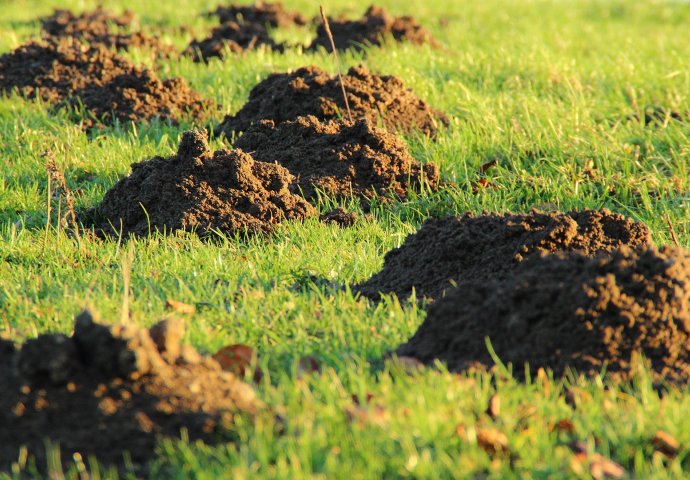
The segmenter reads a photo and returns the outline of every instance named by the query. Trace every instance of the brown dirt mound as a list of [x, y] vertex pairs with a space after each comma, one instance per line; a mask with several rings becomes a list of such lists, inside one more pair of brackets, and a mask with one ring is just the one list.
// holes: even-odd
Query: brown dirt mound
[[230, 21], [212, 30], [211, 35], [200, 41], [194, 39], [183, 53], [192, 57], [197, 62], [205, 61], [213, 57], [223, 57], [223, 53], [227, 49], [234, 53], [238, 53], [264, 46], [280, 52], [284, 51], [284, 45], [275, 42], [270, 36], [264, 25], [253, 23], [245, 23], [241, 24]]
[[289, 27], [295, 25], [307, 25], [307, 19], [299, 13], [285, 10], [282, 3], [266, 3], [259, 1], [250, 6], [242, 5], [231, 5], [226, 7], [222, 6], [217, 7], [215, 11], [211, 12], [212, 15], [217, 15], [222, 23], [230, 21], [241, 23], [252, 23], [275, 28], [278, 27]]
[[477, 365], [490, 367], [493, 363], [483, 340], [488, 336], [496, 353], [503, 363], [513, 363], [515, 374], [521, 376], [526, 361], [533, 373], [540, 367], [552, 369], [559, 377], [569, 367], [586, 374], [598, 374], [605, 365], [614, 380], [628, 380], [635, 375], [635, 356], [640, 353], [650, 360], [654, 380], [686, 383], [690, 377], [690, 253], [680, 248], [655, 249], [649, 247], [623, 248], [611, 253], [603, 253], [593, 258], [577, 253], [537, 256], [523, 263], [511, 277], [501, 282], [485, 281], [465, 283], [431, 306], [425, 321], [409, 342], [398, 349], [398, 355], [413, 356], [427, 363], [439, 359], [446, 362], [451, 370], [460, 371]]
[[144, 47], [152, 50], [162, 57], [169, 56], [174, 52], [174, 47], [162, 43], [157, 39], [138, 31], [125, 33], [116, 30], [132, 26], [135, 19], [134, 13], [128, 10], [121, 15], [116, 15], [98, 6], [98, 8], [76, 15], [68, 10], [58, 9], [51, 15], [41, 19], [43, 35], [47, 37], [71, 37], [79, 40], [102, 45], [106, 47], [125, 50], [135, 47]]
[[429, 188], [438, 188], [438, 167], [431, 163], [422, 166], [412, 158], [404, 142], [386, 131], [374, 127], [366, 120], [360, 120], [354, 123], [333, 121], [322, 122], [312, 115], [276, 125], [272, 120], [264, 121], [249, 128], [235, 143], [235, 147], [251, 153], [256, 160], [272, 163], [278, 163], [288, 169], [296, 178], [300, 189], [305, 197], [310, 200], [317, 198], [317, 189], [339, 198], [358, 196], [364, 199], [392, 194], [405, 197], [409, 189], [419, 189], [423, 181]]
[[140, 472], [144, 471], [146, 463], [153, 458], [156, 442], [165, 437], [179, 438], [181, 428], [186, 429], [190, 438], [211, 442], [217, 440], [224, 427], [230, 427], [237, 414], [252, 415], [262, 408], [253, 389], [230, 373], [222, 371], [216, 360], [200, 356], [191, 346], [180, 344], [185, 329], [182, 322], [170, 319], [161, 322], [149, 330], [123, 325], [108, 326], [96, 323], [88, 311], [77, 316], [73, 335], [45, 334], [26, 342], [14, 353], [10, 347], [0, 349], [0, 420], [0, 471], [10, 471], [11, 464], [17, 461], [20, 447], [25, 445], [41, 471], [46, 469], [45, 439], [60, 443], [63, 465], [69, 465], [77, 452], [87, 464], [89, 455], [95, 455], [99, 462], [123, 470], [125, 465], [123, 454], [129, 452], [134, 467]]
[[210, 152], [204, 133], [192, 130], [183, 135], [176, 155], [169, 158], [158, 157], [132, 165], [132, 174], [120, 181], [106, 193], [102, 202], [90, 215], [99, 219], [98, 226], [104, 233], [117, 235], [122, 228], [122, 234], [148, 235], [150, 231], [195, 230], [202, 235], [216, 229], [229, 234], [270, 232], [275, 224], [286, 219], [302, 219], [317, 212], [301, 197], [291, 193], [289, 187], [294, 178], [286, 169], [278, 165], [259, 162], [240, 150]]
[[635, 222], [619, 214], [604, 209], [596, 211], [588, 210], [563, 213], [543, 213], [535, 211], [525, 214], [488, 214], [477, 216], [469, 214], [463, 216], [427, 220], [417, 233], [408, 236], [403, 245], [386, 253], [383, 269], [355, 289], [365, 296], [376, 299], [383, 293], [395, 293], [401, 300], [408, 298], [414, 288], [418, 298], [438, 299], [454, 283], [491, 279], [498, 280], [508, 277], [524, 259], [534, 254], [570, 251], [580, 251], [589, 256], [602, 251], [610, 251], [623, 245], [636, 246], [651, 243], [649, 229], [643, 224]]
[[[216, 130], [216, 135], [223, 133], [230, 138], [234, 132], [244, 132], [252, 124], [264, 120], [272, 120], [277, 123], [295, 119], [300, 116], [313, 115], [322, 120], [336, 119], [347, 116], [339, 80], [314, 66], [308, 66], [291, 73], [273, 74], [258, 84], [251, 90], [248, 102], [233, 116], [226, 116]], [[353, 118], [366, 118], [375, 123], [382, 119], [385, 126], [391, 130], [401, 129], [406, 132], [418, 130], [434, 137], [439, 126], [448, 124], [447, 117], [421, 100], [396, 77], [374, 75], [363, 65], [351, 68], [343, 78]]]
[[[417, 44], [430, 44], [437, 47], [437, 43], [426, 29], [420, 26], [414, 18], [409, 16], [395, 17], [382, 8], [371, 5], [360, 20], [335, 19], [329, 18], [329, 23], [333, 36], [335, 45], [338, 50], [345, 50], [351, 48], [361, 48], [368, 45], [381, 46], [385, 37], [390, 36], [396, 41]], [[317, 36], [307, 49], [314, 50], [321, 47], [331, 51], [330, 41], [324, 27], [321, 23], [317, 29]]]
[[61, 40], [28, 43], [9, 53], [0, 57], [0, 90], [8, 92], [16, 88], [28, 98], [40, 97], [45, 101], [62, 105], [83, 105], [90, 117], [85, 120], [86, 127], [93, 127], [98, 119], [107, 124], [116, 119], [120, 121], [145, 121], [156, 118], [175, 122], [186, 116], [202, 120], [210, 104], [191, 89], [183, 79], [175, 78], [161, 81], [150, 69], [137, 67], [104, 47], [96, 45], [86, 46], [75, 41]]

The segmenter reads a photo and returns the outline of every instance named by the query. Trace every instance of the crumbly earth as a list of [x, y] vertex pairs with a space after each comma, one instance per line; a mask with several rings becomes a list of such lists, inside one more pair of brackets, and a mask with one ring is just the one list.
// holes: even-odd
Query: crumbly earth
[[381, 294], [395, 293], [401, 300], [410, 296], [414, 288], [417, 298], [438, 299], [454, 284], [480, 280], [499, 280], [510, 276], [521, 262], [533, 254], [573, 251], [579, 251], [589, 256], [605, 251], [610, 251], [625, 245], [633, 247], [652, 243], [648, 226], [603, 209], [552, 213], [539, 212], [472, 215], [427, 220], [417, 232], [407, 237], [403, 245], [386, 253], [382, 270], [354, 289], [371, 299], [378, 299]]
[[[262, 120], [272, 120], [276, 123], [295, 119], [300, 116], [313, 115], [322, 120], [347, 118], [347, 113], [338, 76], [332, 76], [315, 66], [308, 66], [291, 73], [274, 73], [251, 89], [248, 102], [234, 116], [226, 116], [216, 130], [216, 135], [223, 133], [230, 139], [234, 133], [245, 131], [249, 126]], [[365, 118], [375, 123], [381, 121], [389, 130], [420, 131], [431, 136], [435, 135], [439, 127], [447, 125], [449, 120], [444, 114], [428, 105], [405, 86], [398, 77], [373, 75], [364, 65], [351, 68], [343, 78], [350, 108], [354, 119]]]
[[358, 196], [365, 201], [375, 196], [386, 196], [391, 194], [403, 197], [412, 189], [419, 189], [423, 184], [432, 189], [438, 188], [438, 167], [432, 163], [422, 165], [411, 157], [405, 143], [394, 135], [382, 129], [375, 128], [368, 120], [360, 120], [353, 123], [336, 121], [323, 122], [312, 115], [277, 124], [270, 120], [254, 125], [235, 141], [235, 147], [250, 153], [258, 161], [281, 164], [294, 176], [301, 192], [309, 200], [317, 199], [319, 191], [338, 198]]
[[[366, 46], [381, 46], [388, 35], [398, 42], [409, 42], [415, 44], [430, 44], [434, 46], [438, 46], [432, 35], [411, 16], [396, 17], [391, 15], [383, 8], [371, 5], [362, 18], [357, 20], [337, 19], [329, 18], [329, 24], [337, 50], [345, 50], [351, 48], [361, 49]], [[317, 35], [308, 48], [312, 50], [322, 47], [330, 51], [332, 47], [324, 25], [320, 23], [317, 29]]]
[[349, 212], [342, 208], [337, 208], [320, 215], [319, 220], [324, 223], [337, 225], [341, 227], [349, 227], [353, 226], [356, 221], [358, 216], [356, 212]]
[[213, 57], [222, 57], [227, 49], [233, 53], [240, 53], [264, 46], [277, 51], [283, 51], [284, 45], [275, 42], [270, 36], [265, 26], [257, 23], [238, 23], [231, 20], [212, 30], [210, 36], [202, 40], [193, 40], [187, 48], [184, 53], [198, 62], [206, 61]]
[[231, 426], [237, 415], [255, 415], [262, 407], [251, 387], [228, 372], [224, 372], [215, 360], [200, 355], [191, 346], [181, 344], [185, 324], [175, 319], [164, 320], [148, 330], [125, 325], [106, 326], [95, 321], [91, 313], [86, 311], [77, 316], [73, 335], [44, 334], [26, 342], [16, 351], [8, 341], [0, 342], [0, 435], [0, 472], [8, 472], [19, 457], [20, 447], [25, 446], [39, 471], [46, 471], [45, 439], [60, 445], [63, 466], [68, 467], [78, 452], [86, 465], [93, 454], [101, 464], [125, 470], [127, 452], [137, 475], [145, 473], [147, 462], [153, 458], [156, 443], [164, 438], [180, 438], [180, 429], [185, 429], [191, 440], [215, 441], [221, 438], [224, 429]]
[[301, 13], [285, 10], [281, 2], [273, 3], [266, 3], [262, 1], [258, 1], [253, 5], [241, 5], [219, 6], [210, 14], [217, 15], [222, 23], [230, 21], [241, 23], [252, 23], [275, 28], [280, 27], [289, 27], [295, 25], [307, 25], [307, 20]]
[[7, 92], [17, 89], [28, 98], [40, 97], [44, 101], [62, 106], [82, 104], [88, 116], [83, 120], [86, 127], [90, 128], [100, 123], [109, 124], [114, 122], [147, 121], [156, 118], [176, 122], [187, 116], [202, 121], [211, 104], [202, 98], [188, 86], [185, 80], [178, 78], [160, 80], [153, 71], [135, 66], [109, 49], [99, 45], [86, 45], [70, 39], [62, 39], [28, 43], [7, 54], [0, 57], [0, 90]]
[[551, 369], [559, 377], [570, 369], [589, 375], [599, 374], [604, 367], [612, 379], [625, 382], [636, 376], [640, 353], [650, 362], [654, 382], [687, 383], [690, 374], [690, 251], [678, 248], [621, 247], [616, 251], [591, 257], [574, 252], [532, 257], [526, 261], [509, 277], [501, 281], [488, 280], [464, 283], [431, 306], [424, 322], [412, 338], [397, 350], [398, 355], [411, 356], [428, 363], [440, 358], [454, 372], [477, 366], [492, 366], [493, 362], [486, 347], [485, 338], [489, 337], [498, 358], [504, 363], [511, 363], [517, 377], [524, 375], [525, 362], [533, 374], [540, 368]]
[[147, 236], [152, 231], [194, 230], [202, 235], [216, 230], [229, 234], [270, 232], [277, 223], [283, 220], [302, 219], [317, 212], [301, 197], [289, 191], [294, 177], [282, 166], [257, 161], [240, 150], [210, 152], [205, 132], [191, 131], [183, 135], [177, 154], [169, 158], [158, 157], [132, 165], [132, 173], [120, 181], [106, 193], [102, 202], [88, 216], [94, 219], [98, 230], [106, 234]]

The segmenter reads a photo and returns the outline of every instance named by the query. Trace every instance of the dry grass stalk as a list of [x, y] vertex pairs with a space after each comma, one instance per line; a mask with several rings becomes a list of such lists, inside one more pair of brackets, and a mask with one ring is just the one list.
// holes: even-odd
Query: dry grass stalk
[[323, 23], [332, 48], [332, 50], [336, 63], [338, 76], [348, 115], [349, 121], [352, 122], [353, 120], [347, 96], [342, 77], [339, 59], [333, 36], [330, 27], [329, 23], [326, 16], [324, 12], [323, 6], [320, 6], [320, 12]]

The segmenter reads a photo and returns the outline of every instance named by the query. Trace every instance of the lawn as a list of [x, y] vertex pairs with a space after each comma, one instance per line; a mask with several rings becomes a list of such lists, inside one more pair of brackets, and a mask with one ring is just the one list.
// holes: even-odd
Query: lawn
[[[237, 423], [231, 441], [210, 446], [169, 439], [161, 444], [150, 475], [163, 478], [589, 478], [593, 470], [573, 452], [572, 441], [617, 463], [635, 478], [685, 478], [690, 470], [690, 393], [677, 387], [659, 394], [643, 373], [632, 385], [614, 385], [595, 378], [513, 380], [508, 372], [455, 374], [439, 365], [411, 372], [386, 356], [414, 333], [426, 314], [423, 304], [387, 296], [378, 304], [353, 294], [350, 287], [381, 269], [385, 252], [397, 246], [427, 218], [461, 213], [608, 208], [647, 224], [657, 245], [672, 243], [670, 222], [681, 246], [690, 247], [690, 123], [670, 121], [648, 126], [638, 119], [648, 106], [686, 112], [690, 103], [690, 3], [670, 1], [409, 1], [379, 0], [391, 13], [415, 15], [443, 45], [441, 49], [403, 44], [341, 54], [342, 69], [363, 63], [376, 73], [399, 76], [417, 95], [452, 117], [450, 128], [433, 140], [417, 135], [404, 137], [416, 159], [438, 163], [442, 178], [454, 185], [388, 205], [376, 205], [349, 229], [310, 220], [284, 223], [270, 237], [201, 239], [193, 234], [156, 235], [125, 241], [70, 237], [58, 221], [42, 153], [51, 150], [81, 210], [94, 206], [117, 180], [130, 172], [130, 163], [172, 154], [189, 123], [116, 126], [88, 135], [65, 114], [15, 95], [0, 97], [0, 335], [20, 342], [44, 332], [70, 332], [75, 315], [87, 306], [114, 323], [127, 307], [134, 324], [149, 326], [168, 314], [167, 299], [197, 306], [195, 314], [187, 316], [187, 341], [206, 354], [232, 343], [254, 347], [264, 376], [255, 389], [275, 414]], [[263, 49], [203, 64], [185, 58], [154, 61], [145, 51], [126, 52], [125, 57], [154, 66], [161, 77], [182, 76], [199, 92], [219, 104], [213, 122], [241, 108], [253, 86], [270, 73], [313, 64], [336, 73], [332, 56], [293, 48], [282, 54]], [[216, 22], [200, 15], [218, 1], [108, 1], [110, 10], [133, 9], [143, 27], [182, 49], [191, 39], [191, 33], [173, 27], [187, 25], [201, 38]], [[92, 1], [0, 0], [0, 55], [39, 35], [38, 18], [56, 7], [80, 10], [97, 6]], [[679, 440], [679, 454], [669, 457], [655, 450], [652, 440], [659, 429]], [[368, 2], [335, 0], [324, 4], [328, 13], [362, 14]], [[487, 430], [504, 433], [507, 452], [492, 455], [481, 440]], [[312, 32], [306, 27], [278, 31], [282, 39], [306, 45]], [[319, 7], [311, 1], [285, 0], [286, 6], [315, 17]], [[297, 366], [306, 355], [318, 359], [319, 372], [305, 374]], [[79, 465], [63, 465], [59, 470], [78, 479]], [[489, 398], [498, 396], [499, 414], [488, 415]], [[324, 213], [335, 203], [327, 198], [317, 207]], [[494, 159], [499, 163], [484, 173], [479, 167]], [[361, 213], [361, 206], [353, 200], [344, 205]], [[484, 177], [491, 188], [472, 188]]]

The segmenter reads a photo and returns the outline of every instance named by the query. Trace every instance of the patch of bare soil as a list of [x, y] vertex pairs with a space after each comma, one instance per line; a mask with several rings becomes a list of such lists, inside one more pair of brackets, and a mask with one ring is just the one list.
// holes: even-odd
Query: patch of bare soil
[[193, 40], [185, 50], [185, 54], [192, 57], [197, 62], [206, 61], [213, 57], [223, 57], [224, 52], [228, 50], [234, 53], [240, 53], [264, 46], [273, 50], [282, 52], [285, 46], [276, 42], [271, 38], [265, 26], [257, 23], [238, 23], [231, 20], [212, 30], [210, 36], [202, 40]]
[[407, 299], [414, 289], [418, 298], [438, 299], [454, 284], [482, 280], [499, 280], [509, 277], [522, 261], [535, 254], [573, 251], [579, 251], [588, 257], [603, 251], [610, 251], [625, 245], [633, 247], [652, 243], [648, 226], [604, 209], [595, 211], [589, 210], [561, 213], [545, 213], [534, 211], [524, 214], [486, 214], [477, 216], [469, 215], [427, 220], [416, 233], [408, 236], [403, 245], [386, 253], [383, 269], [355, 289], [369, 298], [378, 299], [381, 294], [395, 293], [400, 300]]
[[8, 472], [19, 457], [20, 447], [25, 446], [41, 472], [46, 470], [45, 439], [60, 445], [63, 464], [68, 466], [78, 453], [87, 464], [89, 456], [95, 455], [99, 462], [125, 471], [124, 453], [128, 452], [137, 475], [145, 472], [147, 462], [153, 458], [156, 443], [164, 438], [180, 438], [180, 429], [186, 429], [190, 439], [211, 442], [221, 439], [223, 430], [232, 425], [237, 415], [253, 415], [262, 408], [252, 388], [228, 372], [224, 372], [215, 360], [200, 355], [191, 346], [180, 344], [185, 329], [181, 321], [171, 319], [162, 321], [149, 330], [123, 325], [108, 326], [96, 322], [89, 312], [83, 312], [76, 319], [73, 335], [44, 334], [25, 342], [16, 352], [9, 342], [0, 343], [0, 471]]
[[[396, 17], [391, 15], [383, 8], [371, 5], [362, 18], [357, 20], [349, 20], [342, 18], [329, 18], [329, 23], [333, 36], [335, 45], [338, 50], [344, 50], [352, 48], [362, 48], [368, 46], [381, 46], [386, 37], [390, 37], [399, 42], [409, 42], [415, 44], [430, 44], [437, 47], [437, 43], [429, 32], [424, 28], [411, 16]], [[322, 47], [329, 51], [331, 50], [330, 42], [324, 25], [320, 24], [317, 29], [317, 36], [307, 49], [313, 50]]]
[[690, 374], [690, 252], [676, 248], [621, 247], [612, 253], [603, 252], [593, 258], [579, 253], [562, 253], [530, 258], [517, 268], [511, 276], [501, 281], [484, 280], [464, 283], [431, 306], [426, 319], [415, 335], [396, 352], [400, 355], [413, 356], [426, 363], [438, 359], [447, 363], [450, 370], [460, 371], [477, 366], [492, 366], [493, 362], [486, 348], [485, 337], [489, 337], [493, 348], [501, 362], [512, 363], [517, 377], [524, 375], [524, 366], [527, 362], [533, 375], [539, 367], [553, 370], [558, 377], [570, 368], [582, 373], [597, 375], [604, 367], [613, 380], [626, 381], [635, 376], [640, 353], [649, 360], [654, 381], [686, 384]]
[[28, 98], [40, 97], [44, 101], [62, 106], [79, 105], [84, 107], [88, 116], [85, 120], [85, 126], [90, 129], [99, 123], [112, 124], [116, 119], [122, 122], [137, 121], [146, 121], [156, 118], [176, 122], [185, 117], [202, 121], [211, 103], [202, 98], [188, 86], [185, 80], [178, 78], [160, 80], [152, 70], [135, 66], [109, 49], [98, 45], [87, 46], [74, 40], [51, 40], [26, 44], [0, 57], [0, 91], [9, 92], [15, 89]]
[[143, 47], [151, 50], [161, 57], [168, 57], [175, 51], [171, 45], [164, 44], [157, 39], [139, 31], [124, 31], [132, 26], [136, 18], [132, 11], [127, 10], [121, 15], [116, 15], [100, 7], [93, 10], [83, 12], [77, 15], [68, 10], [58, 9], [51, 15], [41, 19], [43, 37], [71, 37], [78, 40], [120, 50]]
[[322, 122], [312, 115], [277, 124], [270, 120], [259, 123], [251, 127], [235, 141], [235, 147], [250, 153], [258, 161], [280, 164], [296, 177], [296, 182], [305, 198], [312, 200], [316, 199], [319, 191], [338, 198], [357, 196], [365, 200], [378, 196], [395, 195], [404, 198], [410, 189], [419, 189], [424, 185], [433, 189], [438, 188], [438, 167], [432, 163], [422, 165], [411, 157], [405, 143], [394, 135], [382, 129], [375, 128], [368, 120], [360, 120], [354, 123], [333, 121]]
[[253, 5], [237, 5], [221, 6], [217, 7], [215, 11], [209, 13], [212, 15], [217, 15], [222, 23], [230, 21], [240, 23], [251, 23], [274, 28], [281, 27], [288, 27], [296, 25], [305, 25], [309, 22], [301, 13], [286, 10], [280, 2], [274, 3], [266, 3], [262, 1], [258, 1]]
[[[323, 121], [348, 117], [338, 77], [329, 75], [314, 65], [298, 69], [292, 73], [272, 74], [253, 88], [246, 104], [233, 116], [227, 115], [216, 129], [216, 135], [223, 133], [230, 139], [234, 133], [245, 131], [249, 126], [262, 120], [271, 120], [277, 123], [295, 119], [300, 116], [312, 115]], [[366, 118], [375, 124], [382, 120], [387, 129], [408, 132], [416, 130], [434, 137], [439, 127], [448, 125], [448, 118], [441, 112], [429, 106], [407, 89], [398, 77], [373, 75], [364, 65], [351, 68], [343, 78], [350, 108], [354, 119]]]
[[105, 234], [118, 235], [121, 231], [124, 236], [132, 234], [144, 236], [154, 231], [194, 230], [202, 235], [217, 230], [228, 234], [269, 232], [282, 220], [302, 219], [317, 212], [301, 197], [289, 191], [294, 177], [284, 167], [254, 160], [250, 155], [240, 150], [210, 152], [204, 132], [192, 131], [184, 133], [176, 155], [168, 158], [158, 157], [132, 165], [132, 173], [120, 181], [106, 193], [102, 202], [88, 216], [95, 220], [97, 228]]

